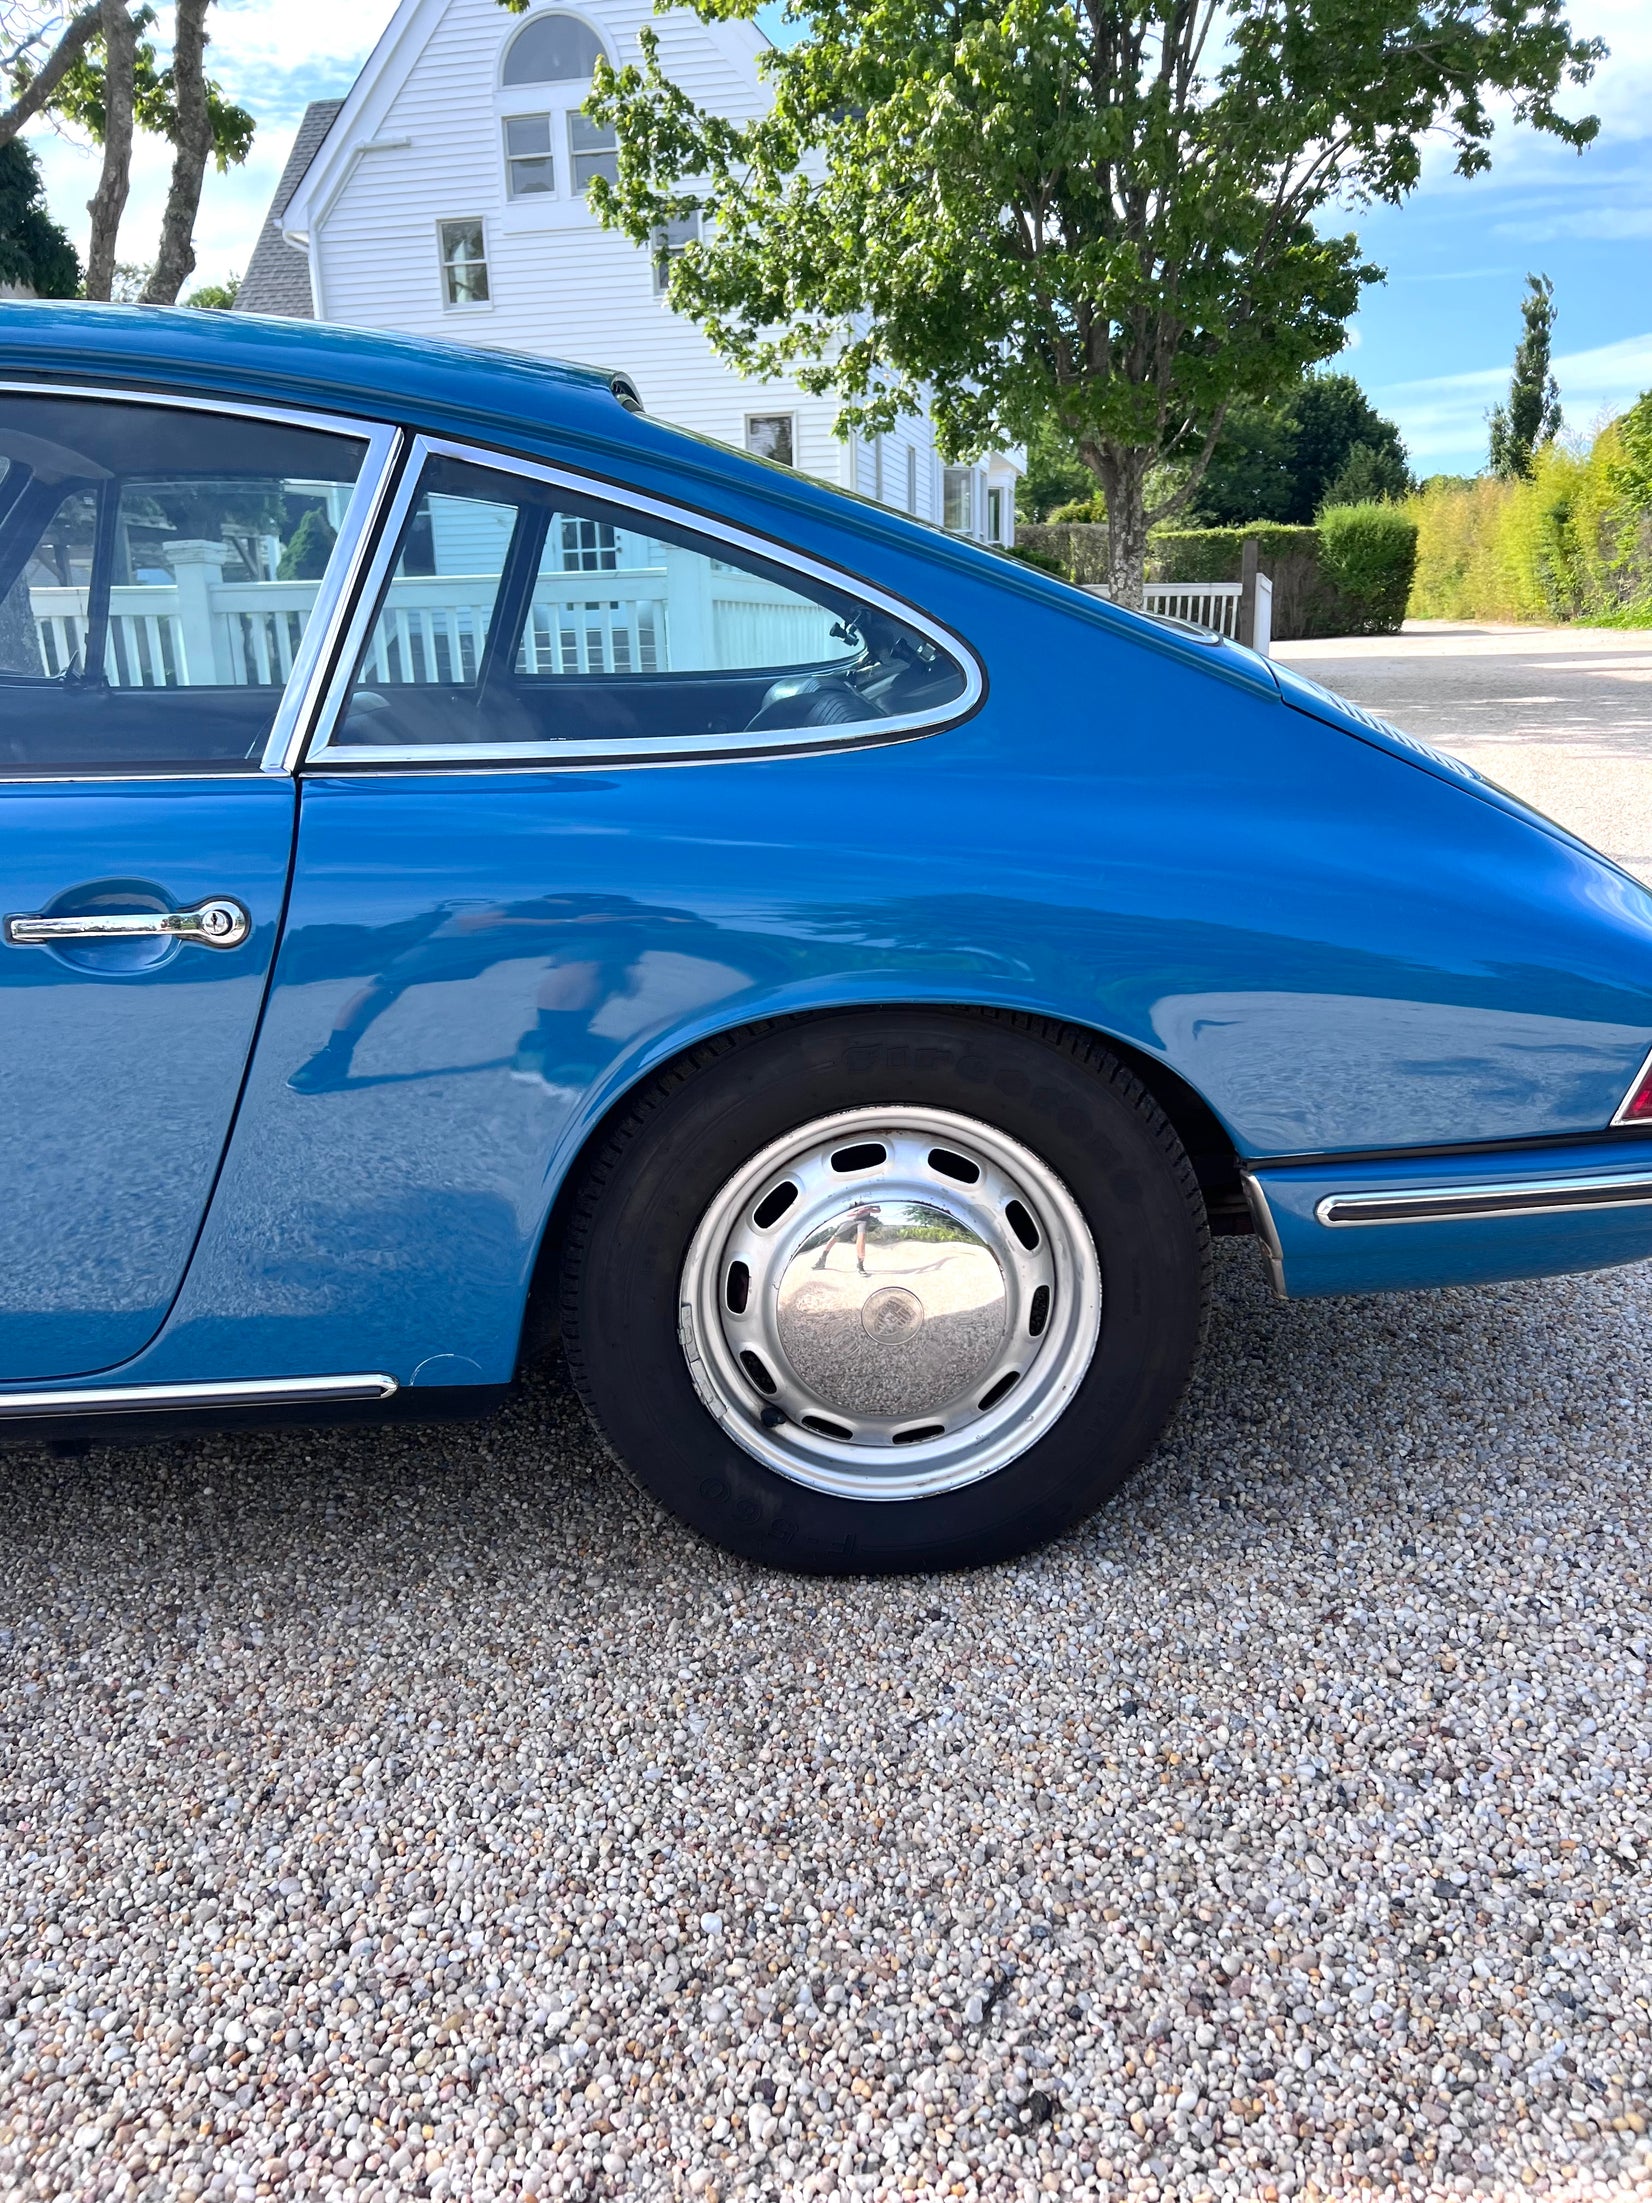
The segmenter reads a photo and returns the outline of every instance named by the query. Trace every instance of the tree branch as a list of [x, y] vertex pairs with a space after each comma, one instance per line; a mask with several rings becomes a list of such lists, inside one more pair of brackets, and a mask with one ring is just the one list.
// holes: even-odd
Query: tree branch
[[[68, 21], [49, 57], [8, 108], [0, 110], [0, 148], [11, 141], [48, 104], [61, 81], [81, 55], [97, 29], [102, 11], [102, 0], [95, 0]], [[28, 41], [13, 58], [12, 67], [27, 49]]]

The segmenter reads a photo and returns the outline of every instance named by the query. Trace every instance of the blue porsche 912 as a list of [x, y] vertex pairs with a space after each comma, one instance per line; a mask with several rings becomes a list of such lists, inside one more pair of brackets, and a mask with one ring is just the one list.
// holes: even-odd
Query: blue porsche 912
[[0, 309], [0, 943], [5, 1224], [0, 1240], [0, 1426], [58, 1440], [224, 1420], [484, 1410], [557, 1335], [589, 1411], [620, 1462], [685, 1523], [752, 1558], [812, 1571], [929, 1569], [1017, 1554], [1075, 1522], [1117, 1487], [1171, 1415], [1202, 1335], [1212, 1233], [1253, 1233], [1282, 1295], [1342, 1294], [1577, 1271], [1652, 1255], [1652, 897], [1620, 869], [1463, 766], [1243, 649], [1106, 605], [1000, 556], [650, 420], [621, 376], [226, 314], [15, 305]]

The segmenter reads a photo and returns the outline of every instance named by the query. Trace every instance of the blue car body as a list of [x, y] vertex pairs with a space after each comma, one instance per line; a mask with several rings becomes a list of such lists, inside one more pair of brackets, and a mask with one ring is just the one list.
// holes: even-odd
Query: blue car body
[[[156, 882], [174, 909], [231, 891], [252, 920], [245, 944], [216, 958], [189, 948], [150, 964], [2, 947], [8, 1253], [0, 1264], [0, 1413], [294, 1400], [456, 1387], [480, 1397], [511, 1379], [563, 1195], [600, 1125], [639, 1084], [707, 1037], [849, 1005], [980, 1005], [1067, 1021], [1106, 1038], [1139, 1070], [1185, 1138], [1219, 1227], [1258, 1230], [1283, 1292], [1344, 1293], [1581, 1270], [1652, 1255], [1652, 1128], [1616, 1123], [1652, 1048], [1652, 896], [1608, 861], [1473, 774], [1263, 659], [1100, 603], [995, 554], [652, 421], [600, 374], [354, 333], [222, 315], [28, 306], [0, 308], [5, 385], [155, 397], [380, 425], [358, 564], [332, 616], [348, 620], [411, 437], [522, 458], [745, 531], [924, 613], [981, 675], [971, 709], [886, 740], [468, 761], [331, 764], [301, 739], [323, 709], [328, 668], [318, 660], [296, 749], [259, 773], [93, 776], [0, 766], [4, 912], [41, 912], [83, 883]], [[523, 1017], [576, 964], [585, 990], [560, 1058], [523, 1077]], [[328, 1034], [353, 1018], [349, 1062], [328, 1071]]]

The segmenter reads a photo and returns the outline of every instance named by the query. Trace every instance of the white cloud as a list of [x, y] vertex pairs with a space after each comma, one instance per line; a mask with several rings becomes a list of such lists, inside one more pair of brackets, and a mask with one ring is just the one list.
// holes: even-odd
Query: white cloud
[[[1372, 392], [1373, 403], [1399, 423], [1414, 462], [1426, 471], [1428, 461], [1459, 460], [1464, 450], [1484, 445], [1486, 412], [1506, 395], [1510, 370], [1507, 364], [1394, 384]], [[1652, 385], [1652, 332], [1554, 358], [1553, 366], [1566, 419], [1573, 428], [1587, 428], [1623, 410]]]
[[[196, 233], [197, 268], [190, 284], [216, 280], [245, 266], [283, 167], [306, 102], [346, 91], [394, 10], [395, 0], [221, 0], [211, 19], [210, 72], [258, 118], [259, 129], [247, 164], [223, 177], [209, 170]], [[30, 132], [30, 142], [42, 164], [50, 206], [84, 255], [88, 228], [85, 206], [96, 187], [102, 157], [95, 148], [48, 127]], [[158, 140], [139, 138], [134, 152], [131, 195], [121, 231], [120, 258], [139, 263], [154, 257], [170, 168], [170, 149]], [[153, 36], [163, 48], [170, 35], [170, 8], [164, 8]]]

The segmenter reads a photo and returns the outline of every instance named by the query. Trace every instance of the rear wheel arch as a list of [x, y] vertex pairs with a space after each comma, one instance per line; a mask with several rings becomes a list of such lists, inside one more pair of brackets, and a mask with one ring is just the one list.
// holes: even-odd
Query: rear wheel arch
[[785, 1026], [855, 1016], [870, 1007], [997, 1021], [1028, 1030], [1063, 1032], [1104, 1048], [1132, 1073], [1169, 1120], [1196, 1174], [1213, 1236], [1249, 1234], [1254, 1226], [1240, 1180], [1238, 1150], [1219, 1117], [1199, 1092], [1165, 1062], [1113, 1033], [1079, 1019], [1055, 1017], [1008, 1006], [975, 1003], [917, 1002], [876, 1005], [845, 1003], [782, 1016], [749, 1020], [687, 1043], [665, 1058], [643, 1064], [589, 1125], [565, 1168], [546, 1216], [524, 1310], [519, 1363], [529, 1368], [551, 1351], [556, 1343], [563, 1254], [569, 1219], [585, 1175], [614, 1130], [646, 1088], [679, 1080], [714, 1058]]

